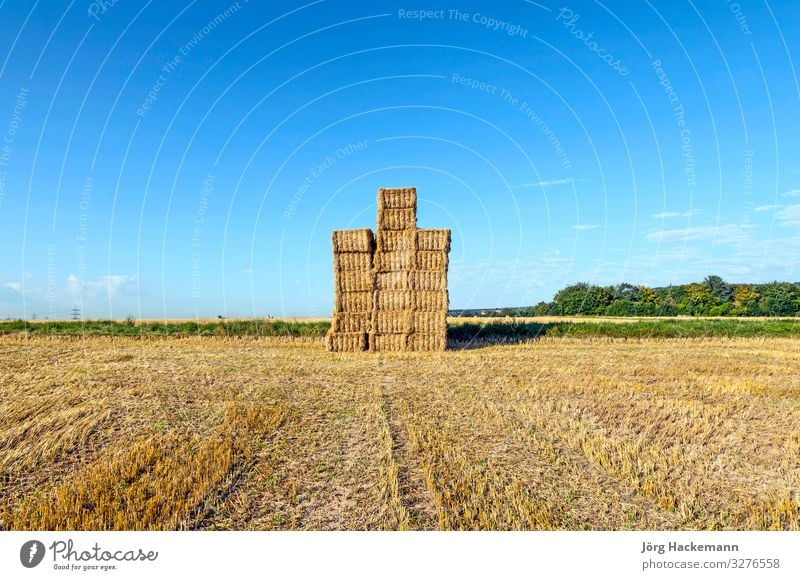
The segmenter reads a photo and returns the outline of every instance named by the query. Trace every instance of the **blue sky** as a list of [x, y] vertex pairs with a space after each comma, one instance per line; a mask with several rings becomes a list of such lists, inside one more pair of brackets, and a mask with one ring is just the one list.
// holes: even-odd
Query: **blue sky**
[[450, 272], [451, 308], [532, 305], [574, 281], [660, 285], [693, 281], [714, 273], [736, 282], [799, 280], [800, 236], [800, 5], [793, 1], [498, 2], [421, 3], [289, 2], [37, 2], [4, 0], [0, 12], [0, 317], [64, 317], [76, 306], [88, 317], [328, 316], [332, 309], [331, 229], [374, 226], [377, 187], [417, 186], [419, 227], [449, 227], [453, 232]]

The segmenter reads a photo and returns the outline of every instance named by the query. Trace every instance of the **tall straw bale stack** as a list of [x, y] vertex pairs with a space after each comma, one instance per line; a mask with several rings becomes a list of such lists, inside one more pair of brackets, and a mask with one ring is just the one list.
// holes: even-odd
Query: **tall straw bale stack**
[[451, 243], [450, 229], [416, 229], [416, 188], [380, 188], [377, 199], [377, 231], [374, 237], [370, 229], [333, 231], [335, 287], [333, 325], [325, 341], [329, 349], [347, 352], [367, 349], [374, 352], [444, 350], [446, 342], [448, 298], [447, 283], [448, 256]]

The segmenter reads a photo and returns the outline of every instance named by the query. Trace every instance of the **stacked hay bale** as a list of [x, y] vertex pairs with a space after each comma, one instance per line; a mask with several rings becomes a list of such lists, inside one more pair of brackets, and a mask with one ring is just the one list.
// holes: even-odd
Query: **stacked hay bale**
[[444, 350], [446, 346], [446, 319], [448, 307], [447, 274], [450, 245], [450, 229], [416, 229], [416, 211], [417, 201], [415, 188], [381, 188], [378, 192], [378, 229], [374, 240], [371, 229], [333, 231], [335, 287], [334, 320], [326, 339], [328, 350], [339, 352], [374, 351], [421, 351]]
[[405, 351], [413, 306], [413, 297], [410, 291], [409, 276], [415, 265], [416, 255], [415, 247], [416, 219], [416, 188], [382, 188], [378, 190], [377, 207], [377, 229], [374, 265], [375, 269], [375, 288], [371, 329], [369, 336], [369, 350], [374, 351]]
[[415, 233], [415, 259], [413, 269], [409, 272], [408, 285], [413, 299], [406, 339], [406, 351], [423, 351], [444, 350], [446, 346], [446, 335], [447, 327], [446, 318], [449, 304], [447, 286], [447, 274], [450, 245], [450, 229], [418, 229]]
[[328, 350], [336, 352], [354, 352], [367, 350], [367, 333], [371, 322], [374, 281], [373, 265], [374, 239], [371, 229], [366, 228], [351, 230], [334, 230], [332, 236], [335, 286], [333, 323], [326, 337], [326, 345]]
[[416, 229], [416, 188], [385, 188], [378, 191], [378, 224], [375, 255], [375, 292], [371, 330], [369, 336], [370, 351], [417, 351], [444, 350], [446, 346], [446, 318], [448, 307], [447, 278], [448, 257], [450, 246], [450, 230]]

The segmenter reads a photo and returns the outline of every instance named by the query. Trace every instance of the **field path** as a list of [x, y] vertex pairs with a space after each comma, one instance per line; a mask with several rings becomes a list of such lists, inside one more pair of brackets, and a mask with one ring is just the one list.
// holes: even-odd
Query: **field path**
[[426, 478], [420, 456], [413, 449], [409, 439], [409, 431], [401, 404], [402, 400], [400, 395], [404, 387], [397, 388], [398, 379], [392, 375], [381, 373], [377, 380], [382, 401], [382, 408], [387, 420], [391, 442], [391, 457], [397, 468], [397, 484], [398, 500], [407, 519], [407, 524], [410, 529], [438, 529], [439, 525], [437, 510], [426, 484]]

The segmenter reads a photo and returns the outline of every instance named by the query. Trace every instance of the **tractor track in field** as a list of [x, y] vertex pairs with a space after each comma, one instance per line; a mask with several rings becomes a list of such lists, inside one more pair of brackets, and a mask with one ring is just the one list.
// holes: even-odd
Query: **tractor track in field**
[[431, 530], [439, 529], [439, 521], [437, 509], [428, 489], [421, 459], [412, 446], [409, 436], [400, 397], [395, 389], [395, 381], [392, 375], [383, 375], [379, 380], [382, 410], [387, 421], [392, 444], [392, 458], [397, 466], [398, 499], [408, 518], [408, 524], [412, 529]]

